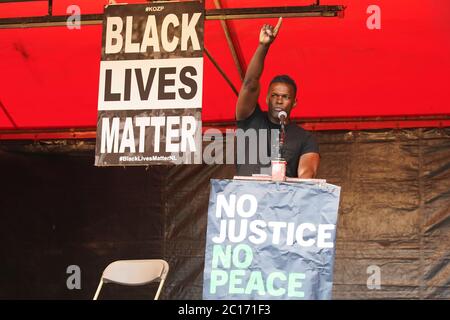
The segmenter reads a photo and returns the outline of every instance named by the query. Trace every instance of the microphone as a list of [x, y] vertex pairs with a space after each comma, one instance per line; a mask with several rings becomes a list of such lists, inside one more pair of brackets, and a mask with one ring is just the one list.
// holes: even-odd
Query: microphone
[[287, 117], [287, 113], [285, 111], [281, 111], [278, 113], [278, 117], [279, 119], [281, 124], [284, 124], [285, 120]]
[[286, 170], [287, 162], [283, 157], [285, 141], [285, 128], [284, 123], [287, 117], [287, 113], [284, 111], [280, 111], [278, 114], [278, 118], [280, 121], [281, 129], [279, 133], [278, 158], [271, 161], [272, 173], [272, 181], [286, 181]]

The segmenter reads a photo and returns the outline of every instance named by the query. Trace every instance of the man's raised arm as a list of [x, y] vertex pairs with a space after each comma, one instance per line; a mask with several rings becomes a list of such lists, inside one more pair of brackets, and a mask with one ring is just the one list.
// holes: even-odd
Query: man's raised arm
[[263, 71], [265, 57], [271, 44], [277, 35], [283, 19], [280, 17], [276, 26], [275, 27], [266, 24], [261, 29], [259, 39], [259, 44], [251, 60], [245, 75], [245, 77], [239, 93], [236, 108], [236, 120], [243, 120], [249, 117], [253, 112], [258, 100], [260, 89], [260, 85], [259, 81]]

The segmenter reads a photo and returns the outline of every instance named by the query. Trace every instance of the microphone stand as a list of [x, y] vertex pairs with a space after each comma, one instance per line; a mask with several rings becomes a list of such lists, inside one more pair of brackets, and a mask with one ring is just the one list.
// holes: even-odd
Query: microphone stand
[[286, 117], [280, 117], [280, 121], [281, 129], [279, 133], [279, 139], [278, 158], [274, 160], [271, 161], [272, 171], [272, 181], [286, 181], [286, 167], [287, 163], [285, 159], [283, 157], [283, 152], [285, 141], [285, 131], [284, 118]]
[[283, 158], [283, 154], [285, 139], [285, 130], [284, 121], [282, 120], [280, 120], [281, 128], [279, 135], [279, 143], [278, 158], [281, 159], [285, 159]]

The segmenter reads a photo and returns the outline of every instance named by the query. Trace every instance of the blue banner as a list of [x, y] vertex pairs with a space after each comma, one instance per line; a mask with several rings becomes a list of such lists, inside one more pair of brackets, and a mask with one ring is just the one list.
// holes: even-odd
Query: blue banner
[[332, 290], [337, 216], [339, 203], [340, 187], [329, 184], [308, 182], [296, 183], [284, 183], [213, 179], [209, 202], [203, 290], [203, 299], [331, 299]]

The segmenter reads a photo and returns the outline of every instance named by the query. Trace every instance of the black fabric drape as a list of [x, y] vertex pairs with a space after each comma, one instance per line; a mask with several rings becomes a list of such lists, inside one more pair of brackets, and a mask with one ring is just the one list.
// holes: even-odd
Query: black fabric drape
[[[201, 299], [209, 187], [209, 178], [232, 178], [235, 173], [234, 165], [201, 165], [94, 168], [94, 141], [67, 140], [34, 142], [22, 141], [0, 141], [1, 229], [0, 299], [92, 299], [102, 271], [112, 260], [164, 258], [168, 261], [171, 269], [161, 299]], [[319, 177], [342, 187], [337, 236], [333, 299], [450, 299], [450, 128], [440, 129], [411, 129], [407, 130], [315, 132], [322, 153]], [[123, 297], [123, 289], [112, 286], [108, 298], [138, 298], [153, 297], [143, 288], [131, 288]], [[81, 290], [68, 290], [66, 268], [75, 264], [81, 268]], [[381, 268], [381, 289], [369, 289], [367, 285], [371, 265]]]

